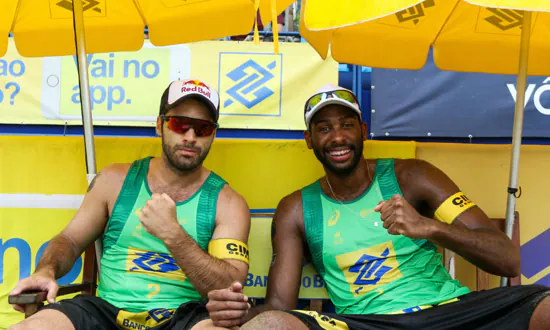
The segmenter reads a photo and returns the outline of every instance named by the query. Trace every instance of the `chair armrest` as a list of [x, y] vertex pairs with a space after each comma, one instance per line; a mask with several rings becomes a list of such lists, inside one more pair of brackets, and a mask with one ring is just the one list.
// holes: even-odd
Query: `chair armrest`
[[[46, 301], [47, 293], [43, 291], [32, 291], [30, 292], [25, 292], [18, 295], [9, 295], [8, 300], [9, 304], [27, 305], [28, 304], [38, 304], [42, 303]], [[84, 283], [76, 284], [65, 285], [59, 287], [57, 297], [65, 295], [83, 291], [88, 291], [94, 284], [90, 282], [82, 282]]]
[[91, 291], [91, 288], [95, 286], [92, 282], [83, 282], [79, 284], [73, 284], [61, 286], [58, 291], [57, 297], [58, 296], [62, 296], [78, 292], [87, 291]]
[[18, 295], [9, 295], [8, 299], [9, 304], [28, 305], [26, 304], [39, 304], [45, 301], [46, 301], [46, 299], [47, 293], [43, 291], [42, 292], [38, 291], [39, 292], [33, 291], [35, 292], [30, 292], [22, 293]]

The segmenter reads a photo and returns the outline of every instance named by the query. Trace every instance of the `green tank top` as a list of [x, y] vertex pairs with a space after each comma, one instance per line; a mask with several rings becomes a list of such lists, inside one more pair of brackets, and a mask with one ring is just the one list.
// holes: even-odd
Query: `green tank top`
[[[179, 267], [162, 241], [146, 232], [138, 218], [142, 208], [152, 195], [146, 180], [151, 156], [134, 162], [130, 168], [107, 225], [103, 241], [103, 249], [98, 290], [98, 296], [121, 309], [134, 313], [160, 308], [173, 309], [186, 302], [202, 300], [202, 298]], [[187, 200], [177, 203], [176, 209], [179, 223], [204, 251], [206, 251], [214, 229], [218, 194], [225, 184], [224, 180], [212, 172], [199, 190]]]
[[427, 240], [411, 239], [401, 235], [392, 235], [388, 233], [380, 219], [380, 213], [372, 211], [381, 200], [386, 200], [397, 194], [403, 195], [395, 176], [393, 159], [378, 159], [373, 182], [363, 195], [352, 201], [341, 203], [330, 198], [324, 194], [318, 181], [302, 189], [302, 196], [306, 237], [314, 266], [325, 282], [328, 294], [336, 308], [336, 312], [342, 314], [383, 314], [412, 312], [451, 300], [470, 291], [449, 275], [443, 265], [435, 244]]

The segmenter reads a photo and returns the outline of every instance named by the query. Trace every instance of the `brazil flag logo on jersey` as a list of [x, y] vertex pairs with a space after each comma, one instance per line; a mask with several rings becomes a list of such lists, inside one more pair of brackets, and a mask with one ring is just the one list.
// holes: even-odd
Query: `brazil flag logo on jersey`
[[129, 248], [126, 263], [126, 271], [130, 273], [137, 273], [144, 274], [166, 278], [174, 280], [184, 281], [187, 278], [180, 268], [176, 263], [175, 259], [169, 254], [151, 251], [147, 251], [133, 248]]
[[355, 297], [368, 293], [384, 285], [392, 282], [402, 277], [396, 257], [392, 241], [389, 241], [384, 243], [371, 247], [340, 255], [336, 257], [337, 262], [345, 277], [350, 286], [350, 290]]
[[175, 312], [175, 309], [167, 309], [160, 308], [138, 313], [132, 313], [127, 311], [121, 310], [118, 312], [116, 321], [119, 326], [124, 329], [131, 330], [136, 329], [140, 330], [144, 330], [153, 328], [170, 320]]

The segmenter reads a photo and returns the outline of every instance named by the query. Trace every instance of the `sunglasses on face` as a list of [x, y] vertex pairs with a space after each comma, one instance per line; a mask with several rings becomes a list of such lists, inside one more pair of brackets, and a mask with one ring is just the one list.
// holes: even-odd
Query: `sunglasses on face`
[[218, 124], [205, 120], [193, 118], [182, 116], [161, 116], [162, 120], [166, 122], [166, 126], [171, 130], [179, 134], [185, 134], [192, 127], [197, 137], [204, 137], [212, 135], [214, 131], [218, 126]]
[[310, 111], [318, 104], [322, 101], [326, 99], [336, 98], [344, 100], [349, 102], [353, 104], [359, 104], [354, 94], [348, 91], [342, 90], [337, 90], [333, 91], [324, 92], [317, 94], [313, 96], [306, 102], [305, 109], [305, 113]]

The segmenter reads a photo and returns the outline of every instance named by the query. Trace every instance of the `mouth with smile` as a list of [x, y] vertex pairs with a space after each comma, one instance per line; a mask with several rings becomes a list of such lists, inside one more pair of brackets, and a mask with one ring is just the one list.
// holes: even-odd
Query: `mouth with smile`
[[338, 162], [342, 162], [346, 161], [351, 158], [352, 154], [352, 147], [348, 146], [344, 147], [339, 147], [332, 149], [328, 150], [326, 153], [329, 157], [331, 159], [334, 161]]

